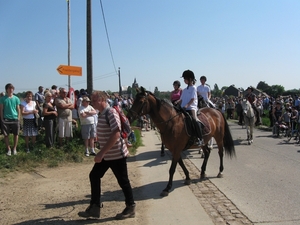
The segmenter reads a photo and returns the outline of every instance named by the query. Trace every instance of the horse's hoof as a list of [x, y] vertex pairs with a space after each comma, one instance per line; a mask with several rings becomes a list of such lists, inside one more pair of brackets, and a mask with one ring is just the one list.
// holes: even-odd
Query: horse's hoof
[[223, 174], [221, 173], [220, 172], [217, 176], [217, 178], [223, 178]]
[[186, 185], [190, 185], [191, 184], [191, 180], [185, 180], [184, 184]]
[[168, 196], [169, 192], [165, 191], [161, 191], [163, 192], [159, 195], [163, 197], [164, 197]]

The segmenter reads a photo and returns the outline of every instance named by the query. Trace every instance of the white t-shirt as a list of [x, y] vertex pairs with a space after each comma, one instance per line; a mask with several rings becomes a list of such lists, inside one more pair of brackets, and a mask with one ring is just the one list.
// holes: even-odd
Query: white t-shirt
[[[29, 105], [26, 101], [22, 101], [21, 105], [24, 107], [24, 111], [26, 112], [30, 112], [34, 110], [36, 106], [36, 102], [35, 101], [31, 101], [31, 105]], [[34, 119], [34, 114], [30, 114], [26, 115], [21, 116], [25, 119]]]
[[198, 86], [197, 89], [198, 94], [202, 96], [205, 101], [209, 100], [208, 99], [208, 93], [210, 93], [210, 89], [209, 86], [205, 85], [206, 84], [202, 85], [202, 84]]
[[181, 107], [187, 106], [185, 105], [193, 98], [194, 100], [192, 104], [186, 109], [189, 110], [196, 110], [197, 112], [197, 103], [198, 105], [197, 92], [196, 88], [193, 84], [192, 86], [188, 86], [188, 88], [183, 89], [182, 94], [180, 98], [182, 100], [181, 103]]
[[79, 112], [79, 116], [81, 125], [83, 125], [94, 124], [95, 120], [94, 115], [93, 115], [86, 117], [82, 117], [81, 113], [89, 112], [95, 109], [90, 105], [89, 105], [86, 107], [85, 108], [82, 104], [82, 106], [80, 106], [78, 112]]

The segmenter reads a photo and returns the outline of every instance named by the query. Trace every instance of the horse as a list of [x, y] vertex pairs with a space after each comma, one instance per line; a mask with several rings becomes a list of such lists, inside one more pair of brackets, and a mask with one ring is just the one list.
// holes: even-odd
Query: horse
[[251, 145], [253, 142], [253, 129], [255, 125], [256, 118], [254, 110], [251, 105], [249, 101], [247, 99], [243, 99], [242, 102], [242, 106], [244, 118], [244, 121], [247, 133], [247, 137], [248, 145]]
[[[154, 96], [154, 94], [141, 87], [141, 89], [137, 89], [137, 93], [132, 106], [130, 110], [130, 114], [136, 117], [145, 114], [149, 114], [158, 129], [159, 129], [162, 141], [172, 154], [172, 162], [169, 171], [169, 180], [167, 185], [160, 195], [167, 197], [172, 187], [173, 177], [178, 162], [184, 172], [186, 178], [184, 183], [188, 186], [191, 182], [189, 172], [185, 166], [182, 159], [181, 154], [182, 151], [187, 148], [188, 143], [190, 143], [191, 138], [186, 130], [185, 118], [185, 114], [180, 111], [178, 112], [169, 101], [162, 100]], [[217, 143], [219, 151], [218, 150], [220, 161], [219, 172], [217, 176], [219, 178], [223, 177], [223, 172], [224, 168], [223, 163], [223, 151], [232, 158], [235, 154], [235, 150], [233, 140], [226, 120], [221, 112], [215, 109], [207, 108], [203, 108], [198, 116], [200, 119], [205, 117], [208, 123], [209, 128], [210, 128], [208, 133], [203, 133], [203, 140], [205, 144], [202, 148], [203, 148], [205, 158], [201, 167], [200, 179], [204, 179], [206, 176], [205, 172], [210, 153], [207, 143], [213, 136]]]

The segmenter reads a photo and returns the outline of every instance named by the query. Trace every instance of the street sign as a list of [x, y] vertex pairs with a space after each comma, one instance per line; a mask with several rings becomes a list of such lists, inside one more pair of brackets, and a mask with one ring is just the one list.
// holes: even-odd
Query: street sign
[[82, 67], [76, 66], [59, 65], [57, 69], [57, 71], [60, 73], [58, 74], [65, 75], [82, 76]]

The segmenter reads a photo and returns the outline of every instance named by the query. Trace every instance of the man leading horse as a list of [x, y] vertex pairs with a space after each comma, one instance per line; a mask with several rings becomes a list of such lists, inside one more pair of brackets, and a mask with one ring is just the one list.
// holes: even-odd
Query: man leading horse
[[246, 93], [245, 97], [250, 103], [255, 112], [256, 119], [255, 126], [257, 126], [261, 125], [260, 115], [258, 110], [255, 104], [256, 104], [257, 99], [255, 94], [253, 92], [253, 87], [249, 86], [247, 89], [247, 95]]

